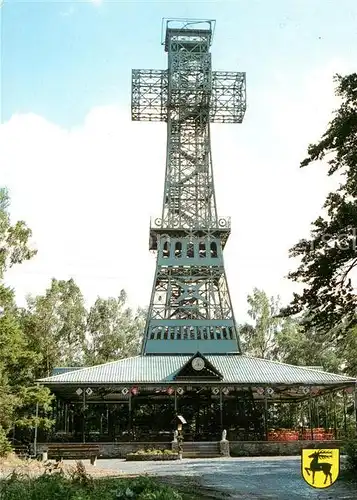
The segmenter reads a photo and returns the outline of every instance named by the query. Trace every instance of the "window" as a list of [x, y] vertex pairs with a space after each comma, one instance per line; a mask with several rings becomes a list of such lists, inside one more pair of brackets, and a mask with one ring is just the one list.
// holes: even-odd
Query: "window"
[[188, 243], [187, 246], [187, 257], [189, 258], [193, 258], [194, 256], [194, 247], [193, 243]]
[[170, 252], [170, 243], [166, 241], [164, 244], [163, 249], [163, 258], [169, 258]]
[[217, 258], [217, 246], [216, 242], [211, 242], [211, 257], [213, 258]]
[[182, 246], [181, 242], [176, 242], [175, 245], [175, 256], [176, 258], [180, 258], [182, 255]]
[[200, 242], [199, 247], [199, 255], [201, 258], [206, 257], [206, 247], [204, 242]]

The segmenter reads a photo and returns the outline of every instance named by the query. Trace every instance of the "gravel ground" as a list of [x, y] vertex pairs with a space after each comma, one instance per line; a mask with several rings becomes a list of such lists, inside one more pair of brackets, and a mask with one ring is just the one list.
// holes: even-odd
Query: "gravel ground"
[[123, 460], [98, 460], [98, 467], [111, 469], [130, 474], [138, 474], [147, 473], [151, 475], [162, 476], [173, 481], [177, 480], [186, 481], [199, 479], [204, 486], [226, 493], [231, 498], [242, 500], [325, 500], [329, 499], [348, 500], [357, 500], [357, 490], [355, 485], [348, 484], [338, 480], [331, 487], [324, 490], [311, 488], [302, 478], [300, 472], [300, 459], [296, 457], [259, 457], [253, 458], [186, 459], [173, 462], [127, 462]]
[[[357, 486], [337, 480], [335, 484], [325, 490], [314, 489], [305, 483], [300, 474], [300, 459], [296, 457], [263, 457], [245, 458], [185, 459], [180, 461], [166, 462], [128, 462], [118, 459], [106, 459], [98, 460], [96, 467], [91, 466], [87, 460], [83, 461], [88, 473], [94, 477], [147, 474], [160, 477], [174, 485], [188, 484], [190, 491], [197, 491], [199, 484], [203, 486], [203, 491], [207, 494], [202, 498], [227, 498], [239, 500], [343, 500], [357, 500]], [[43, 465], [35, 460], [26, 465], [8, 464], [0, 463], [0, 477], [8, 476], [14, 468], [23, 473], [33, 476], [43, 473]], [[75, 465], [75, 461], [65, 461], [64, 468], [68, 469]], [[213, 491], [218, 492], [217, 496], [212, 495]]]

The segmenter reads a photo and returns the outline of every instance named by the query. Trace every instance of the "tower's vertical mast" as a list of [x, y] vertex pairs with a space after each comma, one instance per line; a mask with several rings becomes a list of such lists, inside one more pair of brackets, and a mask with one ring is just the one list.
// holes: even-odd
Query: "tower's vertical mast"
[[212, 72], [210, 48], [214, 25], [214, 21], [200, 21], [170, 20], [166, 24], [165, 49], [168, 53], [168, 71], [142, 70], [133, 70], [132, 120], [167, 121], [167, 156], [162, 217], [154, 220], [150, 229], [150, 248], [158, 251], [157, 264], [146, 328], [143, 350], [144, 354], [165, 353], [215, 353], [240, 352], [239, 342], [223, 262], [223, 249], [230, 232], [230, 219], [217, 216], [211, 158], [210, 121], [234, 123], [242, 121], [245, 109], [245, 73]]
[[[209, 228], [216, 225], [217, 212], [214, 193], [209, 132], [209, 120], [212, 83], [211, 56], [209, 51], [212, 35], [212, 29], [183, 29], [168, 28], [166, 32], [165, 49], [168, 53], [168, 72], [167, 157], [163, 213], [162, 217], [164, 226], [194, 228]], [[211, 23], [207, 24], [211, 28]]]

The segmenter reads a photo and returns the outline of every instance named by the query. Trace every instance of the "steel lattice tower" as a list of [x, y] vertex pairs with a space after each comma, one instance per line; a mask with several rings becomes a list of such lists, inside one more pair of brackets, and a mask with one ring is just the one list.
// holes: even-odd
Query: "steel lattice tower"
[[168, 353], [218, 353], [241, 352], [223, 261], [223, 250], [230, 232], [230, 218], [218, 216], [215, 195], [211, 156], [210, 123], [241, 123], [246, 109], [245, 82], [245, 73], [212, 71], [210, 49], [215, 21], [179, 20], [164, 20], [165, 35], [163, 41], [168, 57], [168, 70], [132, 70], [132, 120], [163, 121], [167, 123], [167, 153], [162, 216], [151, 221], [150, 229], [150, 250], [157, 250], [157, 263], [143, 346], [143, 354]]

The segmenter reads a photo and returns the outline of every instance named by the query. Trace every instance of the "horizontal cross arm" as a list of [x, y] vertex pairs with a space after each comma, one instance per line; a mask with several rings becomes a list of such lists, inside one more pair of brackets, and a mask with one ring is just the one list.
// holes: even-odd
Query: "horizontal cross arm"
[[212, 73], [212, 91], [210, 103], [210, 121], [218, 123], [242, 123], [246, 109], [246, 75], [242, 72], [232, 72], [216, 71]]
[[[132, 101], [131, 105], [133, 121], [162, 121], [166, 122], [168, 118], [168, 90], [169, 86], [167, 70], [132, 70]], [[218, 123], [242, 123], [246, 108], [246, 82], [245, 73], [239, 72], [229, 72], [217, 71], [212, 73], [212, 77], [210, 89], [210, 121]], [[200, 95], [203, 90], [198, 88], [197, 91]]]
[[131, 104], [132, 116], [132, 121], [167, 121], [167, 103], [168, 79], [166, 70], [148, 70], [134, 69], [132, 72], [132, 100]]

